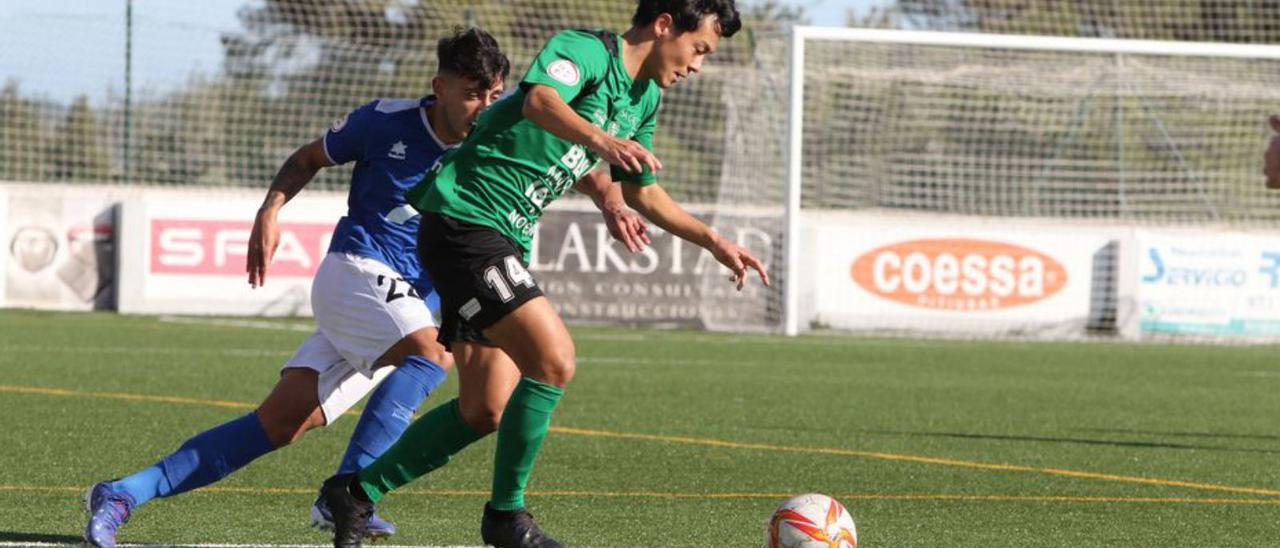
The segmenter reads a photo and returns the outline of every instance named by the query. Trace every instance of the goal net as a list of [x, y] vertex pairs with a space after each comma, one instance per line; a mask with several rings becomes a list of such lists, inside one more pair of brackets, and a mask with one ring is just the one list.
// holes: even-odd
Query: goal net
[[[791, 44], [793, 77], [792, 116], [790, 183], [797, 196], [792, 206], [791, 268], [821, 270], [798, 281], [787, 300], [788, 332], [829, 324], [894, 331], [1067, 336], [1117, 332], [1138, 309], [1128, 286], [1166, 266], [1130, 258], [1133, 234], [1152, 228], [1263, 229], [1280, 220], [1280, 194], [1267, 192], [1261, 183], [1261, 154], [1270, 133], [1265, 118], [1280, 102], [1280, 48], [1266, 46], [854, 29], [799, 28]], [[835, 277], [856, 289], [833, 305]], [[820, 295], [805, 293], [810, 278]]]

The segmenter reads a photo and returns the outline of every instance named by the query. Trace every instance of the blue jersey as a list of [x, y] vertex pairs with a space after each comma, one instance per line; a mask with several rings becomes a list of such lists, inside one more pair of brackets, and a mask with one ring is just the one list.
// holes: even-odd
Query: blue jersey
[[380, 261], [396, 270], [426, 299], [434, 297], [429, 277], [423, 270], [416, 255], [416, 239], [420, 216], [406, 201], [404, 193], [418, 183], [448, 147], [436, 137], [427, 118], [426, 109], [434, 100], [434, 96], [421, 99], [380, 99], [363, 106], [336, 121], [326, 133], [323, 140], [326, 155], [336, 164], [357, 161], [352, 176], [348, 199], [348, 213], [337, 222], [329, 252], [343, 252]]

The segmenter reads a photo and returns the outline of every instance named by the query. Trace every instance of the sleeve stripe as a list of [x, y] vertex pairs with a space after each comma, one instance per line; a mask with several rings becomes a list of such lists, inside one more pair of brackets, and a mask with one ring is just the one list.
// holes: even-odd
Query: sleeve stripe
[[329, 133], [327, 130], [321, 139], [324, 152], [326, 156], [333, 165], [337, 165], [340, 163], [335, 161], [329, 151], [328, 146], [327, 140]]

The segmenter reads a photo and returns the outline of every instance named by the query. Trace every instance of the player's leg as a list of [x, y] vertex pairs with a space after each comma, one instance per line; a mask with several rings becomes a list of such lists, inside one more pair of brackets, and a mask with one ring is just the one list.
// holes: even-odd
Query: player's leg
[[[409, 425], [421, 404], [446, 377], [448, 368], [452, 366], [452, 357], [436, 340], [438, 331], [431, 326], [413, 332], [401, 339], [376, 361], [380, 364], [398, 364], [374, 390], [368, 399], [335, 475], [353, 474], [369, 464], [395, 442]], [[328, 531], [333, 527], [332, 514], [322, 495], [315, 500], [310, 512], [310, 525], [317, 530]], [[381, 539], [394, 535], [396, 531], [394, 524], [374, 514], [366, 531], [366, 538]]]
[[500, 349], [477, 344], [454, 342], [453, 346], [458, 365], [460, 390], [459, 397], [430, 410], [411, 425], [389, 449], [357, 474], [338, 476], [327, 481], [322, 491], [328, 507], [332, 508], [335, 525], [335, 546], [360, 546], [360, 539], [367, 536], [367, 528], [372, 526], [373, 505], [385, 494], [448, 463], [453, 455], [497, 428], [508, 398], [519, 378], [519, 370]]
[[541, 531], [525, 508], [524, 493], [538, 454], [549, 428], [552, 415], [575, 371], [575, 348], [567, 329], [546, 297], [538, 296], [521, 305], [485, 330], [484, 334], [508, 354], [520, 370], [522, 377], [512, 394], [499, 427], [495, 454], [492, 496], [485, 509], [482, 525], [482, 540], [497, 546], [520, 546], [559, 547], [559, 543]]
[[338, 468], [337, 474], [353, 473], [366, 466], [385, 451], [398, 438], [411, 421], [419, 406], [444, 379], [453, 359], [436, 340], [438, 334], [436, 328], [422, 328], [401, 339], [377, 361], [381, 364], [400, 364], [378, 386], [369, 397]]
[[[257, 410], [198, 434], [187, 440], [176, 450], [151, 466], [119, 479], [95, 484], [86, 495], [86, 508], [91, 515], [83, 536], [92, 546], [114, 547], [117, 528], [125, 522], [136, 508], [154, 498], [174, 496], [216, 482], [261, 456], [296, 439], [305, 431], [324, 423], [317, 396], [318, 373], [313, 369], [288, 367], [287, 363], [276, 385]], [[316, 333], [300, 346], [292, 361], [308, 358], [341, 362], [341, 357], [328, 345], [321, 334]]]
[[363, 497], [375, 503], [385, 494], [410, 482], [448, 463], [452, 456], [470, 444], [498, 428], [504, 408], [519, 378], [519, 372], [515, 365], [500, 349], [473, 343], [453, 343], [459, 371], [460, 390], [459, 397], [432, 409], [411, 425], [400, 439], [379, 458], [359, 472], [357, 479], [363, 491]]
[[[355, 399], [373, 390], [349, 443], [337, 474], [351, 473], [367, 464], [383, 452], [401, 435], [422, 402], [446, 377], [452, 359], [437, 339], [436, 321], [425, 301], [399, 273], [386, 264], [373, 259], [342, 253], [330, 253], [317, 274], [314, 286], [323, 294], [312, 293], [317, 324], [354, 369], [361, 372], [343, 381], [350, 386], [335, 392], [341, 402], [355, 404], [342, 393], [360, 394]], [[326, 530], [332, 526], [332, 513], [319, 496], [310, 511], [311, 525]], [[375, 539], [394, 534], [395, 525], [375, 516], [367, 532]], [[385, 381], [371, 384], [364, 382], [373, 375], [381, 375], [388, 365]], [[330, 423], [348, 406], [333, 410], [325, 407]]]

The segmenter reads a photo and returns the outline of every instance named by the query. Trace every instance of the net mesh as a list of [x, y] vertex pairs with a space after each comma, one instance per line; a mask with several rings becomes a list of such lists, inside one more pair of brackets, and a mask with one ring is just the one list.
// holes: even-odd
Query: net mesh
[[1220, 222], [1247, 224], [1271, 222], [1280, 217], [1280, 196], [1264, 192], [1259, 173], [1259, 147], [1269, 135], [1264, 114], [1280, 100], [1280, 61], [1157, 55], [1028, 51], [846, 41], [812, 41], [806, 48], [804, 163], [804, 206], [844, 209], [870, 207], [987, 216], [1019, 216], [1193, 223]]
[[[276, 0], [240, 2], [234, 22], [223, 25], [181, 24], [138, 8], [127, 25], [120, 8], [97, 14], [46, 13], [22, 9], [8, 15], [17, 32], [0, 35], [0, 50], [18, 53], [4, 61], [0, 95], [0, 180], [69, 182], [84, 181], [148, 185], [265, 186], [290, 151], [319, 136], [333, 119], [377, 97], [417, 97], [428, 93], [435, 68], [435, 42], [460, 27], [477, 25], [494, 34], [513, 63], [509, 87], [517, 82], [538, 50], [553, 33], [570, 28], [625, 29], [635, 4], [620, 0], [552, 1], [328, 1]], [[750, 65], [753, 46], [750, 39], [727, 40], [706, 73], [667, 93], [655, 143], [667, 169], [663, 178], [680, 199], [710, 202], [716, 197], [725, 140], [721, 96], [735, 69]], [[51, 24], [110, 39], [101, 42], [71, 41], [71, 49], [51, 51], [38, 45]], [[350, 172], [342, 168], [322, 171], [313, 188], [343, 189]], [[125, 68], [127, 33], [132, 35], [132, 69]], [[211, 48], [215, 51], [198, 62], [181, 60]]]
[[[1280, 197], [1262, 191], [1256, 157], [1268, 134], [1263, 115], [1280, 100], [1280, 62], [1159, 55], [1084, 54], [815, 41], [807, 44], [803, 152], [804, 208], [1164, 223], [1269, 224], [1280, 216]], [[479, 25], [495, 35], [513, 62], [511, 86], [550, 34], [566, 28], [624, 28], [635, 4], [625, 0], [328, 0], [219, 0], [237, 14], [227, 21], [176, 21], [163, 10], [138, 4], [127, 21], [120, 5], [88, 7], [75, 13], [48, 12], [36, 7], [0, 8], [10, 31], [0, 35], [0, 181], [112, 183], [126, 185], [263, 188], [292, 149], [318, 137], [331, 120], [374, 98], [423, 96], [434, 72], [434, 42], [459, 26]], [[700, 207], [716, 225], [736, 229], [764, 257], [776, 282], [785, 284], [781, 253], [787, 119], [787, 26], [805, 17], [774, 2], [746, 2], [746, 31], [722, 45], [702, 74], [666, 93], [655, 145], [664, 163], [663, 184], [677, 199]], [[1280, 43], [1280, 8], [1274, 2], [1217, 0], [1137, 2], [1077, 0], [898, 0], [849, 18], [852, 25], [1022, 34], [1261, 43]], [[709, 327], [775, 327], [782, 312], [777, 290], [758, 290], [727, 314], [705, 319]], [[350, 175], [349, 167], [323, 170], [311, 188], [342, 190]], [[724, 298], [722, 272], [708, 268], [703, 279], [705, 299]], [[48, 41], [49, 28], [103, 39]]]
[[994, 0], [899, 0], [879, 4], [865, 14], [850, 14], [849, 21], [858, 26], [877, 26], [908, 29], [1084, 37], [1269, 44], [1280, 42], [1280, 4], [1267, 0], [1048, 0], [1022, 1]]
[[[0, 33], [0, 50], [5, 52], [0, 71], [0, 182], [79, 182], [172, 187], [265, 188], [290, 152], [319, 136], [334, 119], [377, 97], [418, 97], [429, 93], [437, 40], [460, 28], [477, 25], [495, 36], [513, 64], [508, 86], [514, 86], [550, 35], [568, 28], [626, 29], [636, 4], [629, 0], [503, 0], [475, 1], [379, 0], [215, 0], [211, 9], [192, 5], [184, 10], [235, 10], [235, 16], [224, 21], [211, 15], [209, 22], [175, 21], [172, 10], [138, 4], [126, 19], [125, 3], [84, 7], [70, 14], [23, 6], [1, 13], [15, 32]], [[779, 14], [745, 9], [747, 31], [722, 43], [701, 74], [665, 93], [654, 146], [664, 165], [662, 184], [672, 195], [733, 236], [745, 238], [781, 281], [781, 160], [776, 157], [785, 135], [755, 136], [761, 114], [775, 124], [786, 112], [776, 90], [785, 90], [786, 67], [770, 66], [766, 75], [758, 59], [757, 31], [774, 27]], [[724, 272], [703, 260], [698, 270], [704, 325], [743, 329], [770, 329], [780, 319], [779, 291], [753, 287], [726, 308]], [[321, 171], [308, 189], [345, 190], [351, 165]], [[50, 27], [95, 38], [51, 43], [46, 37]], [[690, 268], [700, 259], [686, 246]], [[769, 146], [773, 157], [751, 150]]]

